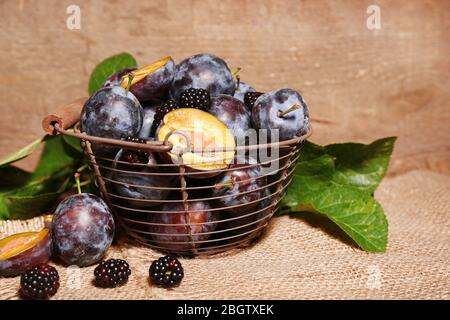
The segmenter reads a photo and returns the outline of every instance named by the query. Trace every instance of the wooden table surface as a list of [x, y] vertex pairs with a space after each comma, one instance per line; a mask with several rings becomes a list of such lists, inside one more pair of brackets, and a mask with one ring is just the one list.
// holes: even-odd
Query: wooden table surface
[[[301, 90], [306, 98], [312, 116], [322, 121], [314, 123], [313, 141], [323, 143], [342, 141], [368, 142], [380, 137], [394, 135], [399, 136], [390, 173], [396, 175], [418, 168], [450, 174], [450, 77], [450, 1], [375, 1], [381, 10], [381, 30], [368, 30], [366, 10], [374, 1], [177, 1], [164, 0], [150, 1], [76, 1], [81, 10], [81, 30], [70, 30], [66, 27], [67, 7], [75, 1], [39, 0], [0, 1], [1, 20], [0, 65], [3, 75], [0, 79], [0, 158], [42, 135], [40, 119], [56, 106], [86, 94], [89, 74], [99, 60], [118, 52], [127, 51], [135, 55], [141, 64], [149, 63], [163, 56], [172, 55], [176, 61], [198, 52], [210, 52], [223, 57], [231, 67], [242, 67], [241, 78], [261, 91], [287, 86]], [[21, 162], [20, 166], [31, 169], [36, 161], [37, 155]]]

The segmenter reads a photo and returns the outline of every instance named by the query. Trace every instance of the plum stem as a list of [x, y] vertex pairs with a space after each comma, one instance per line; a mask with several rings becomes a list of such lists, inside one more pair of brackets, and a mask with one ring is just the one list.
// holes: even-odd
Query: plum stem
[[75, 181], [77, 186], [78, 194], [79, 194], [83, 193], [81, 191], [80, 174], [79, 171], [78, 173], [77, 171], [74, 175]]
[[125, 95], [128, 95], [128, 93], [131, 87], [132, 81], [134, 77], [133, 73], [130, 73], [126, 76], [128, 77], [128, 81], [127, 86], [125, 90], [126, 90]]
[[301, 104], [297, 104], [299, 103], [295, 104], [288, 109], [284, 111], [278, 111], [278, 117], [280, 117], [280, 118], [291, 112], [296, 110], [301, 107]]
[[240, 76], [238, 75], [235, 76], [236, 80], [236, 86], [235, 90], [238, 92], [239, 92], [240, 80]]
[[[80, 180], [80, 187], [83, 187], [88, 185], [93, 182], [93, 179], [89, 179], [81, 182]], [[74, 188], [79, 186], [75, 183], [73, 186]]]
[[241, 68], [240, 67], [236, 68], [236, 69], [232, 71], [232, 75], [235, 79], [236, 78], [241, 70]]
[[235, 181], [234, 177], [231, 177], [230, 180], [227, 181], [220, 184], [216, 184], [215, 187], [216, 190], [219, 190], [223, 188], [229, 188], [227, 189], [232, 190], [234, 187], [236, 183], [236, 179]]

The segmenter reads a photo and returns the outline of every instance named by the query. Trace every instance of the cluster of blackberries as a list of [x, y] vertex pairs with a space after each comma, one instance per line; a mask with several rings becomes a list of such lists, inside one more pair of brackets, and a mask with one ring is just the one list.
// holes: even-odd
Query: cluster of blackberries
[[180, 95], [179, 102], [172, 99], [169, 100], [160, 106], [156, 108], [153, 122], [152, 127], [150, 133], [151, 136], [154, 136], [165, 115], [171, 111], [180, 108], [194, 108], [207, 111], [210, 107], [211, 100], [209, 92], [203, 89], [189, 88]]
[[[21, 275], [21, 292], [24, 297], [34, 299], [48, 299], [55, 295], [60, 285], [58, 272], [53, 266], [46, 264], [39, 264]], [[124, 285], [128, 281], [131, 271], [129, 264], [123, 259], [111, 259], [100, 262], [94, 270], [95, 282], [95, 286], [103, 288], [113, 288]], [[153, 284], [168, 288], [178, 285], [184, 277], [184, 270], [179, 260], [172, 256], [167, 255], [153, 261], [149, 269], [149, 276]]]
[[[123, 149], [119, 159], [121, 161], [131, 163], [140, 163], [144, 164], [148, 162], [149, 158], [149, 154], [147, 151], [138, 149]], [[147, 142], [143, 139], [134, 137], [127, 137], [126, 136], [125, 141], [129, 142], [140, 143], [145, 143]]]

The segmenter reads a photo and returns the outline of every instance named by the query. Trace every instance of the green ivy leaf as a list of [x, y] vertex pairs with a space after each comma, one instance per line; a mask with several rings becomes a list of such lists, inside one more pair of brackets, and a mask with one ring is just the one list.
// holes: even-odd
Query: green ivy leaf
[[2, 167], [12, 163], [20, 160], [28, 156], [36, 150], [45, 139], [45, 137], [36, 140], [19, 150], [8, 155], [0, 160], [0, 167]]
[[305, 211], [319, 213], [328, 217], [350, 236], [362, 249], [371, 252], [384, 252], [387, 246], [388, 224], [381, 205], [373, 198], [372, 194], [376, 188], [386, 172], [395, 140], [394, 136], [376, 141], [368, 145], [356, 144], [336, 144], [323, 147], [309, 142], [305, 142], [301, 157], [295, 169], [293, 181], [287, 193], [282, 202], [282, 206], [294, 212]]
[[[1, 176], [0, 183], [0, 219], [26, 219], [43, 213], [49, 210], [54, 204], [56, 199], [64, 192], [71, 188], [72, 177], [77, 168], [86, 162], [84, 154], [67, 143], [63, 136], [59, 135], [46, 138], [45, 146], [38, 165], [34, 172], [30, 174], [10, 166], [1, 168], [0, 173], [6, 174]], [[8, 180], [15, 177], [18, 178], [13, 184]]]
[[6, 191], [0, 193], [0, 219], [25, 219], [33, 217], [48, 211], [53, 205], [55, 200], [70, 187], [69, 181], [71, 181], [69, 167], [68, 169], [57, 172], [51, 176], [27, 181], [25, 184], [12, 190]]
[[80, 139], [73, 137], [65, 135], [63, 135], [63, 139], [65, 143], [71, 147], [76, 151], [80, 153], [83, 153], [83, 148], [81, 147], [81, 143]]
[[0, 193], [4, 192], [24, 186], [31, 178], [32, 174], [28, 172], [18, 168], [10, 165], [0, 168]]
[[[53, 206], [56, 199], [64, 192], [72, 187], [71, 183], [74, 172], [80, 167], [87, 162], [80, 146], [80, 141], [71, 137], [58, 135], [60, 136], [46, 136], [37, 140], [18, 151], [11, 154], [0, 160], [0, 219], [23, 219], [30, 218], [45, 212]], [[100, 88], [105, 80], [113, 73], [118, 70], [137, 66], [136, 60], [129, 53], [121, 53], [105, 60], [96, 67], [91, 76], [89, 84], [89, 91], [91, 95]], [[39, 163], [33, 173], [29, 173], [14, 167], [9, 164], [28, 156], [39, 147], [42, 142], [46, 142]], [[92, 188], [93, 183], [87, 185], [86, 188]]]
[[19, 195], [15, 196], [0, 196], [0, 219], [28, 219], [49, 211], [62, 192], [53, 192], [51, 193], [45, 193], [28, 196], [23, 196]]
[[342, 178], [342, 183], [347, 183], [369, 193], [373, 193], [376, 189], [386, 173], [396, 138], [394, 137], [388, 137], [375, 141], [368, 145], [356, 143], [351, 143], [333, 144], [325, 146], [325, 152], [336, 158], [335, 163], [338, 174], [335, 179]]
[[137, 67], [137, 63], [135, 59], [131, 54], [127, 53], [121, 53], [110, 57], [104, 60], [99, 64], [95, 68], [90, 77], [88, 89], [89, 95], [93, 94], [102, 87], [103, 84], [107, 79], [110, 76], [115, 72], [122, 69]]
[[[60, 135], [56, 136], [52, 136], [47, 139], [45, 146], [38, 165], [32, 175], [32, 179], [36, 179], [42, 177], [47, 177], [52, 175], [56, 172], [68, 168], [73, 168], [78, 165], [84, 160], [83, 154], [79, 152], [65, 142], [64, 137], [65, 136]], [[73, 175], [73, 169], [71, 169]]]

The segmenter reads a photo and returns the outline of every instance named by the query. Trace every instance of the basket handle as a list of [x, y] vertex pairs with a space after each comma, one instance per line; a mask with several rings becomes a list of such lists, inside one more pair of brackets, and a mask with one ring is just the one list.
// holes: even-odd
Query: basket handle
[[54, 127], [55, 123], [57, 123], [61, 129], [66, 129], [70, 128], [74, 125], [79, 121], [81, 111], [83, 107], [85, 102], [88, 98], [84, 97], [76, 100], [68, 104], [63, 105], [58, 107], [54, 112], [44, 117], [42, 121], [42, 128], [47, 134], [54, 135], [58, 134]]

